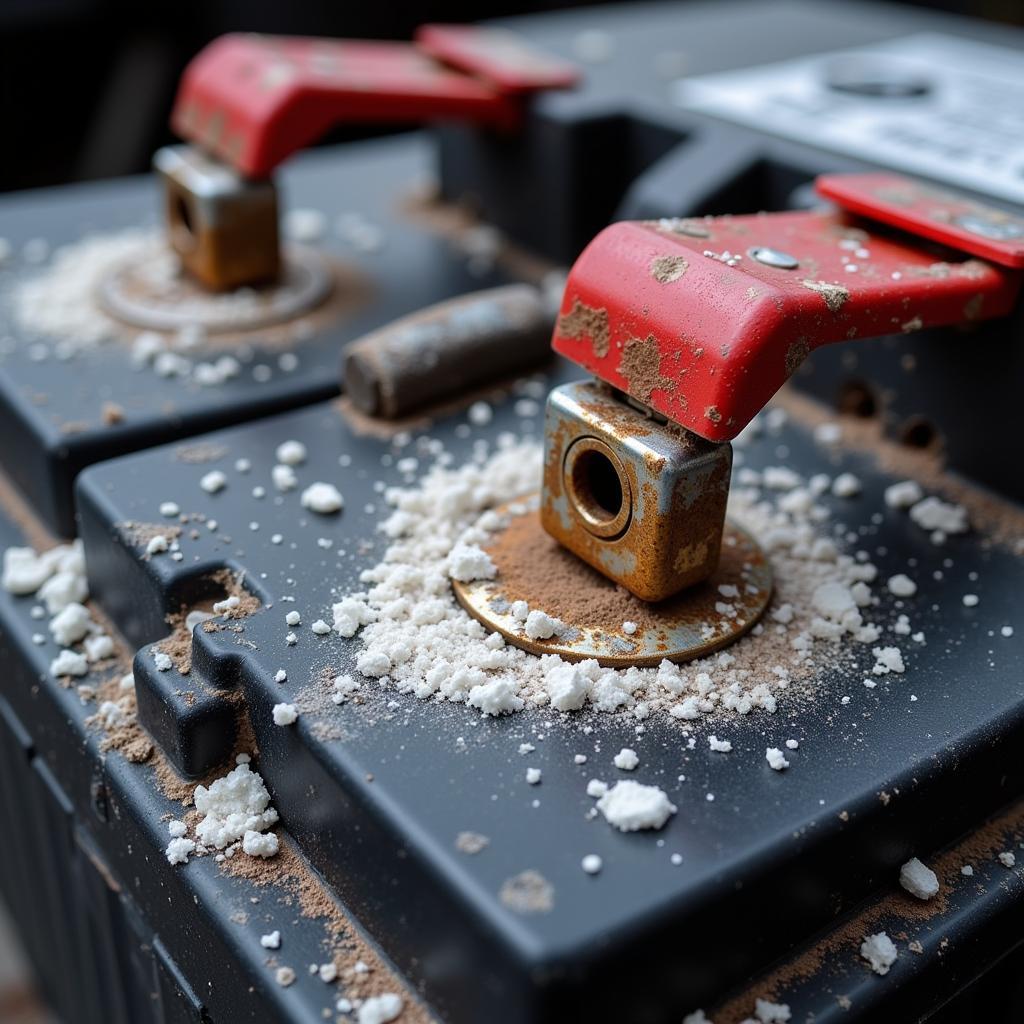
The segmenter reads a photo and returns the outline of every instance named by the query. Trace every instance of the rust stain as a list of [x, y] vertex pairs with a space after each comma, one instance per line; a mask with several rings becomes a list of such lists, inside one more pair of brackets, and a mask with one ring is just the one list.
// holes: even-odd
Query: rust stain
[[610, 334], [608, 313], [606, 309], [588, 306], [576, 298], [569, 313], [560, 315], [558, 323], [558, 332], [567, 338], [578, 339], [584, 337], [590, 338], [595, 356], [602, 358], [608, 355], [610, 344]]
[[619, 368], [619, 372], [626, 379], [629, 394], [643, 402], [649, 403], [654, 389], [672, 389], [672, 382], [661, 375], [661, 354], [657, 341], [653, 335], [648, 335], [645, 339], [630, 338], [623, 347]]
[[807, 338], [801, 337], [791, 343], [786, 353], [785, 360], [785, 368], [787, 376], [791, 376], [800, 366], [809, 354], [810, 348]]
[[805, 279], [800, 283], [804, 287], [822, 296], [829, 311], [833, 313], [838, 313], [851, 295], [846, 287], [838, 284], [809, 279]]
[[672, 283], [680, 279], [688, 269], [688, 261], [680, 255], [664, 255], [656, 257], [651, 261], [650, 268], [651, 274], [660, 284], [667, 284]]

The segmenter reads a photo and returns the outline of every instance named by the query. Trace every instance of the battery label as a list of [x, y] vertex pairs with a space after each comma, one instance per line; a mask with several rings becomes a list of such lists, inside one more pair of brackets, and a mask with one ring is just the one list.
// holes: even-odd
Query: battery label
[[935, 33], [922, 33], [870, 45], [771, 64], [760, 67], [678, 80], [672, 86], [673, 100], [680, 106], [750, 126], [775, 135], [1012, 202], [1024, 203], [1024, 53]]

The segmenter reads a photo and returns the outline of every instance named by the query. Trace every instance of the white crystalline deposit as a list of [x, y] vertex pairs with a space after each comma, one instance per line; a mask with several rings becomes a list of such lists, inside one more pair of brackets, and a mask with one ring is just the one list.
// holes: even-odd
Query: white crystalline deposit
[[647, 829], [660, 829], [677, 809], [670, 801], [666, 793], [658, 787], [627, 780], [618, 782], [599, 798], [597, 808], [611, 825], [623, 832], [629, 832]]
[[918, 899], [927, 900], [935, 896], [939, 890], [939, 883], [936, 874], [917, 858], [913, 858], [901, 866], [899, 880], [902, 887]]
[[885, 931], [866, 936], [860, 947], [860, 954], [870, 965], [873, 971], [880, 975], [886, 975], [897, 958], [897, 949]]
[[497, 570], [490, 556], [477, 545], [459, 543], [450, 552], [448, 558], [448, 574], [452, 579], [463, 582], [470, 582], [482, 579], [494, 579], [497, 574]]
[[[755, 534], [772, 558], [778, 589], [775, 606], [752, 633], [725, 652], [680, 667], [666, 661], [656, 668], [606, 669], [593, 660], [571, 665], [555, 655], [532, 655], [492, 634], [462, 609], [452, 593], [451, 579], [499, 579], [500, 570], [486, 553], [491, 539], [508, 521], [500, 506], [517, 515], [528, 508], [509, 504], [538, 490], [541, 473], [541, 446], [503, 434], [494, 448], [480, 442], [472, 460], [457, 466], [443, 454], [414, 485], [389, 488], [383, 496], [392, 511], [379, 527], [389, 544], [380, 562], [360, 574], [361, 590], [339, 595], [328, 619], [339, 636], [357, 639], [355, 676], [373, 680], [390, 692], [466, 704], [489, 716], [542, 707], [565, 713], [587, 710], [606, 712], [635, 711], [640, 718], [660, 714], [685, 723], [713, 713], [747, 714], [757, 709], [775, 712], [779, 696], [796, 681], [809, 679], [845, 660], [870, 674], [872, 647], [881, 640], [885, 623], [874, 622], [876, 569], [867, 559], [842, 553], [831, 538], [830, 510], [816, 501], [818, 490], [787, 466], [741, 472], [730, 496], [730, 516]], [[523, 638], [542, 643], [566, 629], [548, 610], [517, 601], [508, 610]], [[878, 648], [876, 663], [891, 672], [900, 672], [896, 649]], [[705, 630], [712, 636], [725, 620], [726, 611], [710, 611]], [[723, 594], [723, 609], [740, 594], [741, 581]]]
[[322, 482], [315, 482], [305, 489], [302, 494], [300, 500], [302, 507], [323, 515], [333, 514], [341, 510], [344, 504], [343, 498], [339, 490], [333, 484]]
[[403, 1008], [403, 999], [395, 993], [386, 993], [378, 996], [371, 997], [363, 1001], [358, 1010], [357, 1017], [358, 1024], [388, 1024], [398, 1018]]
[[262, 833], [277, 822], [278, 814], [270, 804], [270, 796], [260, 775], [252, 771], [247, 762], [237, 766], [227, 775], [214, 781], [209, 788], [202, 785], [197, 786], [194, 793], [195, 809], [204, 816], [196, 827], [196, 837], [204, 846], [222, 849], [242, 839], [247, 832]]

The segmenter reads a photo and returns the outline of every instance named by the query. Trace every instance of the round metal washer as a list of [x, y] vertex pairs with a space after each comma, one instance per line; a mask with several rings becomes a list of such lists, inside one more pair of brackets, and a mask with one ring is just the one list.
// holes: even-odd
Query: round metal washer
[[[509, 642], [534, 654], [556, 654], [568, 661], [594, 659], [606, 667], [654, 667], [664, 659], [681, 662], [704, 657], [738, 640], [756, 624], [770, 602], [774, 578], [768, 558], [754, 538], [737, 524], [727, 520], [723, 536], [722, 558], [718, 570], [708, 581], [656, 604], [644, 605], [644, 614], [634, 634], [626, 634], [621, 625], [636, 613], [637, 600], [561, 547], [554, 554], [564, 555], [571, 572], [578, 573], [578, 592], [606, 586], [605, 598], [621, 602], [622, 609], [603, 624], [562, 617], [566, 628], [548, 640], [532, 640], [525, 635], [524, 624], [512, 614], [512, 601], [525, 600], [530, 608], [553, 612], [555, 605], [550, 588], [550, 577], [537, 579], [534, 592], [507, 593], [502, 578], [502, 557], [496, 554], [498, 536], [487, 548], [498, 569], [497, 578], [466, 583], [453, 581], [453, 590], [461, 605], [488, 629], [499, 632]], [[551, 538], [544, 532], [535, 508], [525, 513], [531, 520], [521, 543], [552, 545]], [[738, 596], [723, 598], [719, 586], [734, 585]], [[736, 614], [724, 614], [715, 607], [725, 602]], [[505, 552], [506, 561], [516, 555]]]
[[333, 276], [327, 260], [320, 251], [306, 246], [290, 245], [284, 249], [281, 279], [273, 285], [218, 294], [207, 291], [184, 274], [167, 270], [167, 261], [175, 258], [163, 244], [156, 244], [149, 258], [118, 265], [98, 285], [98, 301], [105, 311], [120, 321], [141, 329], [175, 332], [187, 327], [201, 326], [210, 334], [261, 329], [295, 319], [309, 312], [323, 302], [331, 292]]

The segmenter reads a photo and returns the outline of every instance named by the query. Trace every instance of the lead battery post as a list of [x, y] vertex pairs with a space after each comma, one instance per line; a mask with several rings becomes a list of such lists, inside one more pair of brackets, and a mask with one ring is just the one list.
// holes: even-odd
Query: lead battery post
[[161, 148], [154, 156], [154, 166], [163, 187], [164, 215], [168, 243], [180, 260], [182, 268], [209, 290], [218, 292], [276, 281], [281, 267], [278, 193], [273, 179], [251, 181], [194, 146], [181, 145]]

